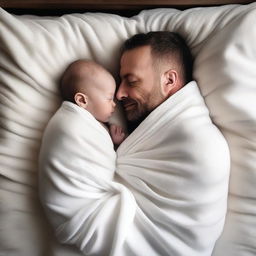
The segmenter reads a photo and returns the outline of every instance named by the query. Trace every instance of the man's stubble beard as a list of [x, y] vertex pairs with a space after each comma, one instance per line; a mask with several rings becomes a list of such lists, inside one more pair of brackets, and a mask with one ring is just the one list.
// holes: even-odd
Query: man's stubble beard
[[128, 121], [128, 126], [132, 126], [134, 130], [148, 115], [164, 101], [164, 98], [160, 91], [160, 84], [159, 86], [152, 90], [148, 96], [146, 97], [145, 102], [144, 104], [139, 104], [141, 103], [136, 102], [136, 107], [135, 109], [131, 111], [127, 111], [126, 114]]

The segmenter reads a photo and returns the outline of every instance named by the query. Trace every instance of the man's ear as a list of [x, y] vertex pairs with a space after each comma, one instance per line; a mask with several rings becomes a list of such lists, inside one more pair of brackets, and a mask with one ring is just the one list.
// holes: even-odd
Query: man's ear
[[88, 99], [86, 95], [82, 93], [79, 92], [75, 94], [74, 99], [77, 105], [85, 109], [87, 108], [88, 103]]
[[180, 89], [180, 84], [178, 80], [178, 75], [177, 71], [173, 69], [168, 69], [163, 75], [161, 83], [161, 87], [163, 95], [167, 98], [172, 95], [177, 91]]

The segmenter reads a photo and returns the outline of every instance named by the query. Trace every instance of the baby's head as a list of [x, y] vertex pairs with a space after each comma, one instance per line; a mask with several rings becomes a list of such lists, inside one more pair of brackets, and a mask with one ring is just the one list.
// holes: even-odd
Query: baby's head
[[91, 113], [98, 121], [103, 122], [107, 122], [114, 111], [115, 104], [114, 101], [114, 97], [116, 86], [115, 81], [113, 77], [108, 71], [98, 64], [92, 61], [84, 60], [77, 60], [69, 65], [65, 71], [61, 79], [60, 88], [61, 94], [64, 100], [70, 101], [85, 109]]

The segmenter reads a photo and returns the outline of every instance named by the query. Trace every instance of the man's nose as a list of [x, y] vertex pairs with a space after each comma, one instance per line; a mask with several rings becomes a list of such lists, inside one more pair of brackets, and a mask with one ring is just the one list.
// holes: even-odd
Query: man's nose
[[118, 90], [116, 94], [116, 97], [119, 101], [125, 98], [127, 98], [128, 94], [127, 89], [127, 87], [126, 87], [124, 82], [120, 82], [122, 83], [120, 84]]

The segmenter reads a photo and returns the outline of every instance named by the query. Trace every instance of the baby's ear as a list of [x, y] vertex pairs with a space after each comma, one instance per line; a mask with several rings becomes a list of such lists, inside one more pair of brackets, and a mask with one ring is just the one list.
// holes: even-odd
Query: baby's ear
[[85, 109], [87, 108], [88, 102], [87, 96], [84, 94], [79, 92], [75, 94], [74, 99], [77, 105]]

